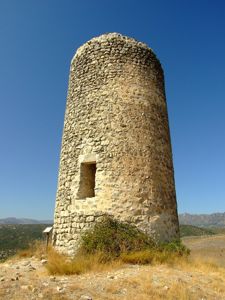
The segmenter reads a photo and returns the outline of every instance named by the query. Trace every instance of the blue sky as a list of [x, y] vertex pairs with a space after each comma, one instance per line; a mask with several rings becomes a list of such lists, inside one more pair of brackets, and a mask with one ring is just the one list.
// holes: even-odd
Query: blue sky
[[225, 211], [225, 51], [225, 2], [221, 0], [181, 0], [159, 0], [155, 1], [147, 0], [85, 0], [39, 0], [0, 0], [0, 218], [11, 216], [44, 219], [53, 219], [60, 150], [67, 90], [70, 61], [76, 49], [82, 44], [91, 38], [106, 32], [118, 32], [135, 38], [148, 44], [156, 53], [164, 67], [174, 161], [177, 196], [179, 212], [202, 213]]

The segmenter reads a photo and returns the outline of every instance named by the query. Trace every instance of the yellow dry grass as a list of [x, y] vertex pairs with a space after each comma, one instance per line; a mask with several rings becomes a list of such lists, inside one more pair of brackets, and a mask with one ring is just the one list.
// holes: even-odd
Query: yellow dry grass
[[70, 259], [65, 255], [61, 254], [57, 252], [52, 248], [48, 252], [48, 262], [46, 267], [50, 274], [57, 275], [55, 274], [62, 275], [70, 275], [75, 274], [79, 275], [79, 274], [93, 271], [98, 272], [115, 269], [121, 266], [122, 264], [121, 260], [113, 260], [106, 263], [103, 260], [104, 256], [100, 253], [98, 253], [91, 255], [77, 255], [74, 259]]
[[[12, 257], [8, 258], [11, 260], [16, 260], [22, 258], [26, 258], [34, 256], [40, 259], [44, 257], [46, 257], [47, 253], [46, 244], [42, 241], [36, 240], [30, 244], [28, 248], [22, 250], [18, 250], [16, 254]], [[48, 247], [51, 248], [51, 247], [52, 246]]]
[[[134, 299], [139, 300], [152, 299], [157, 300], [161, 299], [178, 300], [221, 299], [225, 299], [225, 282], [224, 269], [211, 264], [206, 264], [200, 261], [196, 262], [181, 259], [181, 260], [174, 261], [174, 267], [165, 265], [161, 266], [154, 266], [150, 269], [143, 270], [136, 276], [115, 282], [111, 282], [107, 287], [108, 296], [105, 299], [113, 300], [115, 295], [122, 295], [125, 290], [123, 299]], [[159, 279], [159, 283], [154, 283], [154, 275]], [[195, 287], [195, 291], [193, 291], [193, 287]], [[164, 273], [160, 273], [161, 270]]]
[[187, 257], [189, 256], [180, 256], [175, 253], [163, 252], [165, 251], [159, 252], [156, 250], [147, 250], [130, 253], [124, 253], [118, 258], [114, 260], [105, 260], [105, 256], [101, 253], [97, 253], [92, 255], [85, 255], [79, 254], [72, 260], [65, 255], [58, 253], [53, 247], [49, 246], [47, 250], [45, 244], [42, 242], [34, 242], [28, 249], [19, 251], [13, 259], [23, 258], [35, 256], [35, 257], [40, 258], [46, 257], [48, 260], [47, 269], [50, 274], [57, 274], [61, 275], [78, 274], [94, 271], [95, 272], [101, 272], [107, 270], [117, 269], [125, 264], [149, 264], [153, 265], [162, 264], [179, 268], [185, 271], [200, 271], [204, 273], [219, 273], [225, 279], [225, 268], [219, 266], [213, 262], [203, 260], [201, 256]]
[[50, 274], [56, 275], [57, 274], [62, 275], [79, 274], [94, 271], [98, 272], [115, 269], [125, 264], [139, 264], [143, 265], [148, 264], [172, 264], [176, 261], [178, 261], [181, 259], [185, 260], [187, 257], [186, 255], [182, 256], [180, 254], [168, 251], [160, 251], [155, 249], [151, 249], [140, 251], [133, 252], [129, 253], [123, 253], [117, 258], [112, 258], [108, 255], [104, 253], [98, 252], [91, 254], [86, 254], [78, 253], [73, 259], [69, 259], [66, 255], [61, 254], [57, 252], [51, 247], [48, 252], [48, 261], [47, 268]]
[[[74, 282], [75, 286], [68, 287], [68, 293], [72, 292], [81, 295], [86, 291], [90, 291], [95, 299], [110, 300], [119, 299], [128, 300], [132, 299], [139, 300], [152, 299], [156, 300], [165, 299], [172, 300], [225, 299], [225, 268], [219, 266], [212, 262], [206, 261], [200, 256], [180, 256], [173, 253], [152, 251], [148, 250], [124, 254], [118, 259], [106, 262], [101, 252], [94, 255], [83, 255], [79, 254], [75, 259], [71, 260], [66, 256], [57, 252], [50, 246], [47, 253], [44, 244], [37, 244], [24, 251], [20, 252], [15, 259], [32, 256], [41, 257], [45, 255], [48, 261], [47, 269], [50, 274], [66, 275], [75, 274], [88, 273], [85, 278], [91, 278], [92, 285], [86, 285], [86, 281], [80, 281], [80, 286], [77, 286], [76, 276], [71, 278]], [[44, 298], [55, 300], [66, 300], [68, 295], [56, 295], [55, 288], [52, 291], [50, 287], [42, 291]], [[97, 272], [103, 280], [96, 284], [101, 284], [101, 293], [100, 295], [95, 292], [95, 275]], [[147, 266], [133, 268], [124, 266], [127, 264], [143, 264]], [[114, 276], [113, 280], [107, 278], [109, 272]], [[113, 274], [120, 274], [121, 271], [125, 275], [121, 277]], [[155, 283], [154, 276], [158, 277], [158, 282]], [[193, 286], [197, 289], [193, 293]], [[127, 275], [126, 270], [131, 273]]]
[[[176, 300], [183, 300], [194, 299], [189, 297], [193, 296], [189, 293], [188, 288], [185, 284], [181, 283], [176, 283], [167, 287], [166, 285], [162, 288], [157, 287], [152, 284], [150, 278], [142, 275], [138, 277], [121, 281], [120, 283], [111, 283], [107, 288], [108, 293], [107, 298], [110, 300], [115, 299], [114, 295], [123, 294], [123, 291], [129, 291], [129, 296], [121, 298], [124, 299], [132, 299], [141, 300], [152, 299], [157, 300], [161, 299]], [[109, 295], [112, 294], [111, 298]]]
[[148, 249], [146, 250], [139, 251], [128, 253], [122, 253], [120, 257], [120, 258], [124, 263], [133, 264], [139, 264], [143, 265], [148, 264], [160, 264], [165, 263], [169, 264], [174, 262], [174, 261], [182, 259], [186, 259], [187, 257], [186, 255], [182, 256], [177, 253], [165, 251], [160, 251], [156, 249]]
[[214, 235], [216, 236], [204, 237], [190, 237], [182, 240], [184, 244], [191, 249], [191, 254], [188, 260], [188, 264], [186, 263], [183, 264], [182, 268], [188, 270], [194, 270], [203, 272], [205, 274], [219, 274], [221, 279], [225, 281], [225, 254], [224, 256], [225, 250], [225, 235]]

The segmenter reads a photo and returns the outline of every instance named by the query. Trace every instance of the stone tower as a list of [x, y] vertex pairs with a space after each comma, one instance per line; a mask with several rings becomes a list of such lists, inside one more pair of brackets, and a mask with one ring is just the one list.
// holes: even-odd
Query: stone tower
[[116, 33], [109, 33], [90, 40], [78, 49], [71, 63], [68, 94], [61, 153], [53, 237], [54, 244], [57, 249], [68, 254], [73, 254], [76, 250], [81, 233], [92, 226], [96, 220], [104, 215], [109, 214], [120, 220], [131, 222], [159, 241], [168, 241], [179, 238], [177, 211], [171, 146], [164, 83], [163, 71], [159, 61], [151, 49], [145, 44]]

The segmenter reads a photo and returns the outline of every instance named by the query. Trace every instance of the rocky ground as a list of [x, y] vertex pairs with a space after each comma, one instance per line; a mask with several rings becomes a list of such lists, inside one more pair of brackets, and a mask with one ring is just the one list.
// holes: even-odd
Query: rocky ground
[[61, 276], [52, 276], [48, 274], [46, 267], [46, 259], [28, 258], [12, 258], [3, 263], [0, 263], [0, 300], [33, 300], [37, 299], [52, 300], [108, 300], [119, 299], [123, 300], [170, 299], [185, 300], [189, 299], [208, 300], [225, 299], [225, 235], [215, 236], [183, 239], [183, 241], [192, 251], [188, 263], [181, 261], [172, 266], [166, 265], [149, 265], [145, 266], [131, 265], [115, 265], [106, 271], [92, 272], [83, 275]]
[[82, 275], [62, 276], [50, 276], [47, 272], [45, 265], [46, 261], [34, 258], [28, 259], [24, 259], [10, 260], [0, 264], [0, 299], [9, 300], [55, 299], [53, 300], [66, 299], [94, 300], [101, 299], [180, 299], [225, 299], [225, 277], [217, 270], [212, 268], [207, 271], [206, 269], [198, 270], [185, 267], [170, 267], [165, 265], [153, 266], [145, 266], [131, 265], [121, 266], [113, 270], [96, 273], [91, 273]]

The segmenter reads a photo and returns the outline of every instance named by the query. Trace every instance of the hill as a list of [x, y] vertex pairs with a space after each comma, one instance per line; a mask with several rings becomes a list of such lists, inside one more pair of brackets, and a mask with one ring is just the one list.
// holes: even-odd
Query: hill
[[12, 225], [0, 224], [0, 260], [3, 259], [7, 258], [7, 257], [15, 254], [19, 249], [23, 249], [27, 248], [32, 241], [42, 239], [43, 237], [42, 231], [49, 225], [47, 224], [18, 224]]
[[190, 214], [186, 213], [182, 214], [179, 214], [179, 220], [180, 224], [185, 225], [191, 225], [201, 227], [208, 227], [206, 228], [215, 227], [225, 227], [225, 212], [223, 213], [203, 214]]
[[191, 225], [180, 225], [180, 233], [181, 237], [190, 236], [198, 236], [213, 235], [217, 233], [213, 230], [205, 228], [203, 228]]
[[0, 219], [0, 224], [53, 224], [53, 221], [51, 220], [36, 220], [34, 219], [22, 218], [9, 217], [7, 218]]

